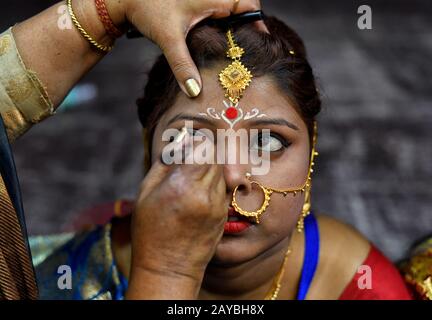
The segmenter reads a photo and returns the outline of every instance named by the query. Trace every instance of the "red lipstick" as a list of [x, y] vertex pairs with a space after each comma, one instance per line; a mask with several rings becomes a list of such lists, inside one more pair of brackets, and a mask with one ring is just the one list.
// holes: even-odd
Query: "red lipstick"
[[224, 234], [237, 234], [245, 230], [253, 224], [247, 220], [248, 219], [244, 217], [237, 213], [234, 209], [230, 207], [228, 211], [228, 221], [225, 223], [224, 228]]

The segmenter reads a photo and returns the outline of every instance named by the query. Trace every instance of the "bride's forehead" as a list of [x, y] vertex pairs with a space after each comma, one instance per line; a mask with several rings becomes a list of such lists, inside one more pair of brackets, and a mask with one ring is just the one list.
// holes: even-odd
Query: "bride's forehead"
[[[284, 113], [284, 109], [291, 109], [292, 106], [286, 95], [281, 93], [273, 80], [269, 77], [264, 76], [254, 79], [251, 84], [245, 91], [238, 104], [244, 111], [250, 111], [253, 109], [258, 108], [263, 111], [265, 110], [269, 111], [271, 110], [275, 112], [280, 111]], [[178, 98], [172, 107], [169, 113], [186, 112], [205, 112], [206, 108], [224, 109], [229, 101], [225, 96], [225, 93], [221, 86], [215, 73], [208, 73], [202, 73], [203, 89], [201, 93], [197, 98], [191, 99], [180, 93]]]

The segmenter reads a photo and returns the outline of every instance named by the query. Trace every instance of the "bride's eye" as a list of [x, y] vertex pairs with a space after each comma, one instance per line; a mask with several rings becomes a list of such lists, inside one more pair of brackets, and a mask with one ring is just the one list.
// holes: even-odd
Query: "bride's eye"
[[201, 132], [197, 129], [192, 128], [188, 128], [187, 131], [189, 135], [194, 136], [201, 136], [203, 135], [199, 133]]
[[[204, 136], [199, 130], [192, 128], [187, 128], [187, 134], [192, 137], [200, 136]], [[176, 138], [176, 136], [171, 136], [169, 140], [170, 143], [174, 141]], [[180, 134], [181, 130], [180, 128], [178, 134]]]
[[194, 138], [195, 138], [199, 139], [194, 141], [205, 141], [214, 142], [214, 138], [210, 130], [206, 129], [202, 129], [188, 128], [187, 131], [190, 136]]
[[273, 133], [267, 134], [265, 134], [259, 133], [257, 137], [251, 143], [251, 149], [258, 150], [266, 152], [271, 152], [280, 151], [280, 150], [289, 146], [289, 142], [282, 137], [278, 134], [271, 132]]

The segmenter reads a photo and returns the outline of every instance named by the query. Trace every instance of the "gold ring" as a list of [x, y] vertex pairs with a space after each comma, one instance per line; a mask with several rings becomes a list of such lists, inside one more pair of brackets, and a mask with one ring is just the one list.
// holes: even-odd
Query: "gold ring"
[[249, 183], [258, 185], [261, 189], [263, 191], [264, 197], [263, 203], [259, 209], [255, 211], [250, 211], [244, 210], [237, 204], [236, 199], [236, 193], [238, 189], [239, 186], [236, 186], [233, 192], [233, 194], [232, 207], [241, 215], [248, 217], [253, 217], [258, 225], [258, 223], [260, 223], [259, 219], [261, 215], [262, 215], [269, 205], [269, 204], [273, 191], [264, 187], [264, 186], [259, 183], [255, 181], [252, 181]]
[[234, 13], [236, 12], [239, 4], [240, 0], [234, 0], [233, 8], [232, 8], [231, 12]]

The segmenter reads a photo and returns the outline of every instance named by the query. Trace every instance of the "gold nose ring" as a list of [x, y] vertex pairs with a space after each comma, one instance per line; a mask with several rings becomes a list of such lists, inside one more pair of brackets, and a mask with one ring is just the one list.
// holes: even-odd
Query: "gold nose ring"
[[[259, 217], [260, 219], [260, 217], [265, 211], [269, 205], [271, 197], [273, 190], [269, 189], [268, 189], [259, 183], [255, 181], [250, 181], [251, 184], [254, 184], [261, 188], [262, 191], [264, 195], [264, 199], [263, 202], [258, 210], [254, 211], [248, 211], [241, 208], [238, 204], [236, 200], [236, 194], [239, 186], [236, 186], [233, 192], [232, 207], [240, 214], [244, 216], [254, 218], [256, 223], [260, 223]], [[249, 180], [250, 176], [251, 175], [246, 174], [246, 176]]]

